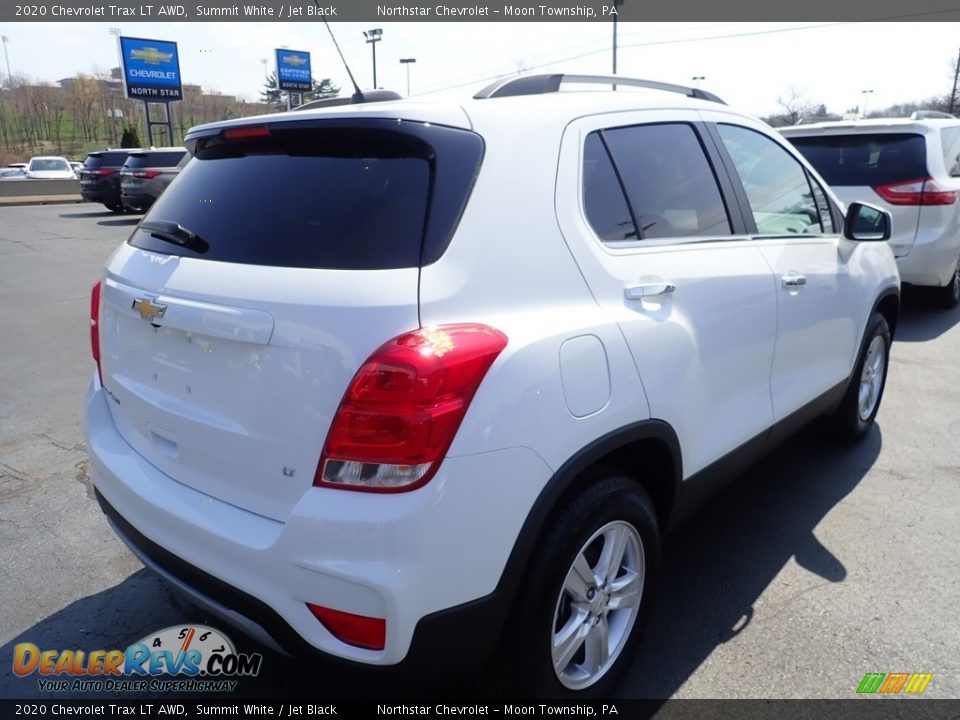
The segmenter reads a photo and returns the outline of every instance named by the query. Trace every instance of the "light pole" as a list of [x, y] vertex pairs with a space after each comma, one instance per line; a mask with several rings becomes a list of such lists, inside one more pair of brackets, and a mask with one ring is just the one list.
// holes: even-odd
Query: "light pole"
[[691, 79], [695, 84], [695, 86], [699, 88], [699, 85], [700, 81], [706, 80], [705, 76], [692, 76]]
[[4, 47], [4, 54], [5, 58], [9, 84], [11, 91], [13, 87], [13, 82], [12, 73], [10, 67], [9, 59], [7, 49], [7, 45], [9, 41], [9, 37], [5, 35], [0, 36]]
[[377, 89], [376, 56], [376, 43], [382, 39], [382, 29], [376, 28], [363, 32], [367, 43], [371, 44], [372, 50], [373, 78], [373, 89]]
[[[122, 30], [118, 27], [109, 27], [109, 34], [117, 38], [118, 74], [119, 72], [121, 83], [121, 89], [125, 84], [125, 79], [121, 46], [120, 41]], [[111, 91], [110, 97], [111, 101], [110, 115], [111, 117], [112, 143], [117, 143], [117, 100]]]
[[410, 97], [410, 64], [416, 63], [416, 58], [402, 58], [399, 62], [406, 66], [407, 95], [407, 97]]
[[612, 74], [617, 75], [617, 48], [618, 16], [616, 12], [618, 7], [620, 7], [624, 4], [624, 0], [614, 0], [613, 28], [612, 39]]
[[867, 90], [862, 90], [863, 99], [861, 117], [866, 118], [866, 111], [868, 96], [874, 92], [871, 88]]

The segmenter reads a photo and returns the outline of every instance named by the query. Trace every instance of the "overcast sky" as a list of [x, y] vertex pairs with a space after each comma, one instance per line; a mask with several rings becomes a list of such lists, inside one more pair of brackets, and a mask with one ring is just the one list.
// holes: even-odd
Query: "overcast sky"
[[[791, 87], [841, 113], [863, 100], [862, 90], [871, 90], [867, 110], [949, 92], [952, 80], [950, 66], [960, 43], [960, 23], [620, 23], [619, 74], [691, 85], [694, 75], [707, 77], [698, 83], [740, 109], [762, 116], [777, 111], [777, 98], [788, 95]], [[599, 73], [610, 72], [612, 26], [605, 23], [336, 23], [331, 25], [362, 88], [372, 86], [370, 46], [365, 45], [361, 31], [381, 26], [384, 38], [377, 46], [378, 85], [405, 93], [407, 76], [398, 59], [412, 56], [418, 61], [410, 67], [412, 95], [441, 92], [467, 94], [494, 78], [519, 71]], [[346, 91], [350, 83], [322, 23], [193, 23], [0, 23], [0, 34], [8, 36], [9, 61], [13, 72], [48, 81], [118, 65], [116, 44], [108, 29], [118, 25], [124, 35], [178, 41], [183, 81], [250, 100], [257, 99], [264, 79], [263, 59], [272, 59], [274, 47], [311, 51], [315, 78], [329, 77]]]

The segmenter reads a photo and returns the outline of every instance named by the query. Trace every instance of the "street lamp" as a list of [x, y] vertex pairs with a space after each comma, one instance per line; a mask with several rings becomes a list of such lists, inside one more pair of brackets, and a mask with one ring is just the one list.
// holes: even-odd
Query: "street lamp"
[[416, 63], [416, 58], [402, 58], [399, 62], [406, 66], [407, 93], [407, 97], [411, 96], [410, 95], [410, 64]]
[[871, 89], [866, 90], [862, 90], [861, 92], [863, 96], [862, 110], [861, 115], [864, 118], [866, 118], [866, 111], [868, 95], [875, 91]]
[[613, 22], [612, 49], [612, 74], [617, 75], [617, 20], [618, 22], [617, 8], [622, 6], [624, 4], [624, 0], [613, 0], [614, 12], [612, 16]]
[[9, 83], [11, 91], [13, 87], [13, 81], [9, 60], [7, 49], [7, 45], [9, 41], [9, 37], [5, 35], [0, 36], [3, 44]]
[[373, 89], [377, 89], [376, 58], [376, 43], [382, 39], [382, 29], [377, 28], [362, 32], [367, 43], [371, 44], [372, 50], [373, 76]]
[[[109, 27], [109, 34], [117, 38], [116, 42], [118, 63], [118, 72], [122, 84], [121, 87], [125, 87], [125, 79], [121, 44], [120, 39], [122, 31], [120, 27]], [[117, 112], [118, 108], [116, 107], [118, 98], [115, 97], [111, 88], [111, 106], [110, 110], [113, 141], [117, 142]]]

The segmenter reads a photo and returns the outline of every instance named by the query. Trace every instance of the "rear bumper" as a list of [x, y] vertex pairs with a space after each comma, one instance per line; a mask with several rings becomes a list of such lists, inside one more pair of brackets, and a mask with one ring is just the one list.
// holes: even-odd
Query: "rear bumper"
[[121, 190], [120, 196], [123, 206], [132, 210], [146, 210], [153, 204], [156, 198], [150, 195], [141, 192], [133, 193], [126, 192]]
[[[486, 659], [498, 640], [505, 607], [496, 591], [511, 550], [533, 501], [551, 474], [547, 466], [530, 450], [515, 449], [447, 459], [431, 484], [410, 493], [384, 495], [315, 488], [308, 490], [284, 523], [271, 520], [214, 499], [166, 476], [137, 454], [115, 429], [105, 394], [94, 378], [86, 399], [86, 431], [91, 460], [91, 473], [101, 507], [120, 536], [145, 563], [192, 596], [202, 606], [242, 632], [296, 655], [323, 654], [366, 665], [420, 667], [425, 663], [471, 666]], [[387, 620], [386, 647], [381, 652], [350, 646], [335, 638], [307, 609], [306, 602]]]
[[81, 195], [86, 201], [101, 203], [107, 205], [121, 205], [120, 190], [118, 184], [105, 180], [95, 184], [85, 185], [81, 181]]

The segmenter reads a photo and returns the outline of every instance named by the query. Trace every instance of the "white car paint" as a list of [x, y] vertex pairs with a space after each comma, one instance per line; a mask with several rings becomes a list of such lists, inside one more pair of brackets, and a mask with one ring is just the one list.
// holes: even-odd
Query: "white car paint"
[[[682, 477], [688, 478], [851, 374], [868, 312], [881, 293], [898, 287], [895, 262], [887, 244], [800, 236], [768, 245], [746, 235], [709, 242], [658, 242], [614, 249], [600, 242], [584, 216], [581, 163], [584, 136], [593, 129], [662, 120], [699, 122], [700, 113], [724, 112], [725, 121], [773, 134], [751, 119], [707, 102], [663, 93], [591, 92], [470, 101], [465, 104], [382, 103], [269, 116], [270, 123], [324, 117], [382, 117], [470, 128], [485, 140], [484, 162], [450, 245], [437, 261], [418, 269], [344, 271], [265, 267], [164, 255], [124, 245], [107, 261], [100, 317], [102, 383], [95, 373], [86, 399], [86, 429], [96, 490], [138, 531], [172, 554], [267, 604], [310, 645], [331, 655], [371, 664], [394, 664], [406, 657], [420, 619], [494, 592], [530, 508], [555, 472], [598, 437], [652, 417], [674, 427], [683, 451]], [[485, 376], [435, 478], [410, 493], [375, 494], [312, 486], [313, 474], [332, 418], [355, 372], [378, 345], [407, 330], [457, 322], [486, 323], [510, 339]], [[340, 642], [307, 611], [305, 601], [386, 620], [387, 640], [382, 652]], [[625, 299], [624, 289], [644, 277], [675, 283], [674, 295], [659, 300]], [[779, 275], [790, 268], [817, 274], [815, 281], [795, 298], [781, 288]], [[145, 295], [166, 306], [170, 316], [153, 325], [131, 307]], [[258, 122], [247, 118], [221, 124], [233, 128]]]
[[27, 177], [30, 179], [76, 179], [76, 175], [73, 169], [65, 158], [56, 156], [38, 156], [31, 158], [27, 168]]

